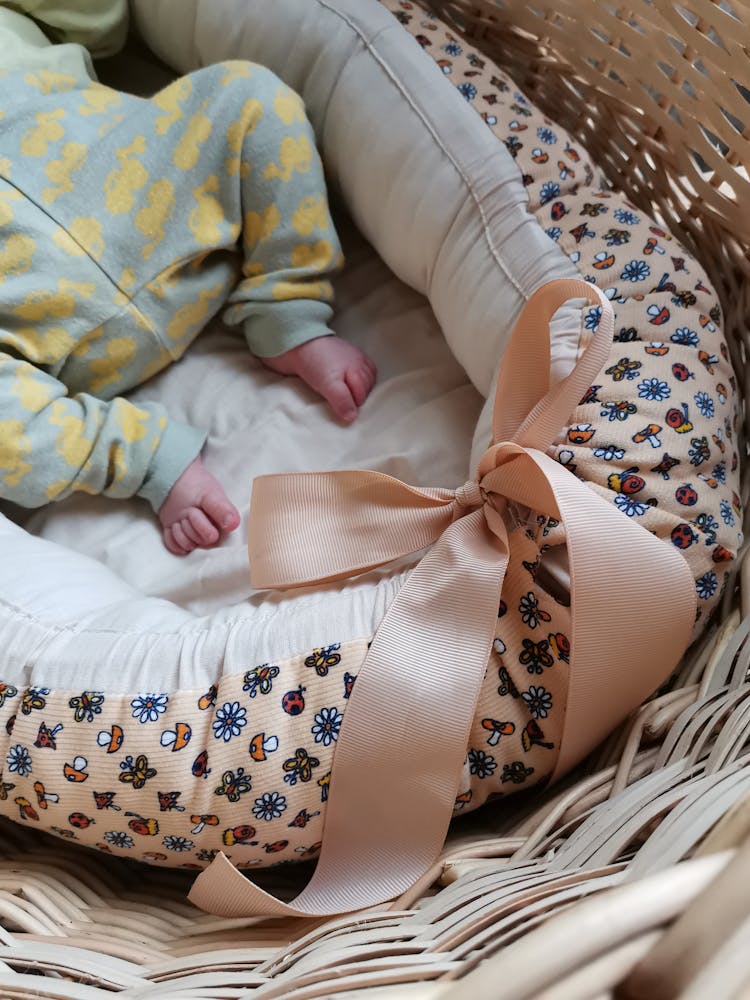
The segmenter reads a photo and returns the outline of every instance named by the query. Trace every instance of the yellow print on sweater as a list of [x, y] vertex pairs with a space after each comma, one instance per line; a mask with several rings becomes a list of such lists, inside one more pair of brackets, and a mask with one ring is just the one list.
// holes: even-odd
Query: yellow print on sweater
[[222, 88], [239, 79], [246, 79], [252, 77], [253, 65], [246, 61], [238, 60], [230, 60], [221, 64], [227, 71], [220, 81]]
[[80, 339], [77, 342], [70, 353], [70, 358], [84, 358], [90, 352], [92, 347], [101, 336], [104, 328], [101, 324], [87, 333]]
[[36, 291], [28, 294], [21, 305], [15, 307], [13, 311], [15, 315], [32, 322], [38, 322], [48, 317], [65, 318], [72, 316], [76, 306], [76, 295], [90, 299], [96, 290], [96, 286], [92, 283], [85, 283], [73, 282], [67, 279], [58, 279], [56, 290], [46, 290]]
[[75, 342], [63, 326], [45, 327], [42, 331], [37, 327], [26, 327], [5, 333], [3, 337], [3, 343], [11, 347], [34, 364], [51, 364], [58, 361], [69, 353]]
[[175, 208], [174, 187], [169, 179], [163, 178], [151, 185], [146, 194], [147, 206], [143, 208], [136, 214], [135, 223], [139, 231], [151, 240], [143, 248], [141, 252], [142, 257], [147, 260], [151, 257], [155, 249], [165, 238], [165, 224], [171, 216]]
[[326, 240], [320, 240], [313, 245], [301, 244], [294, 247], [291, 254], [291, 263], [294, 268], [302, 269], [325, 270], [334, 263], [334, 251], [330, 242]]
[[201, 148], [211, 135], [212, 127], [210, 118], [204, 113], [208, 103], [208, 98], [201, 105], [199, 110], [189, 119], [186, 129], [179, 141], [173, 153], [173, 164], [180, 169], [186, 171], [194, 168], [198, 160]]
[[184, 117], [184, 112], [180, 106], [181, 102], [186, 100], [192, 92], [192, 80], [188, 77], [182, 77], [156, 94], [152, 99], [153, 103], [166, 113], [155, 120], [155, 129], [158, 135], [164, 135], [173, 124]]
[[104, 136], [114, 129], [120, 122], [124, 120], [125, 116], [124, 114], [119, 114], [107, 118], [99, 127], [97, 131], [97, 134], [100, 138]]
[[69, 466], [79, 468], [84, 466], [91, 453], [93, 442], [84, 436], [85, 424], [84, 420], [73, 413], [69, 402], [58, 400], [50, 406], [49, 424], [61, 429], [56, 441], [55, 450]]
[[69, 142], [62, 147], [60, 159], [50, 161], [45, 168], [45, 173], [49, 179], [56, 187], [45, 188], [42, 192], [42, 199], [45, 204], [50, 204], [63, 194], [72, 192], [75, 188], [70, 176], [81, 168], [86, 159], [88, 150], [84, 145], [74, 142]]
[[100, 394], [107, 386], [120, 383], [122, 379], [122, 369], [131, 363], [136, 354], [137, 348], [136, 340], [132, 337], [119, 337], [108, 341], [106, 345], [106, 356], [94, 359], [89, 362], [89, 367], [93, 375], [98, 376], [90, 380], [90, 391], [94, 394]]
[[316, 227], [324, 230], [328, 228], [328, 214], [325, 196], [321, 195], [308, 196], [302, 199], [298, 207], [292, 214], [291, 221], [296, 232], [302, 236], [309, 236]]
[[57, 141], [63, 137], [65, 133], [60, 121], [65, 117], [64, 109], [56, 109], [50, 112], [40, 112], [35, 114], [36, 125], [26, 131], [21, 138], [20, 148], [23, 155], [31, 157], [42, 157], [47, 153], [50, 143]]
[[77, 78], [71, 75], [40, 68], [40, 70], [27, 73], [24, 77], [24, 82], [31, 86], [37, 87], [43, 95], [47, 95], [54, 92], [68, 92], [76, 86]]
[[167, 327], [167, 333], [171, 340], [179, 341], [189, 334], [202, 328], [208, 318], [211, 303], [223, 294], [226, 290], [224, 283], [220, 282], [212, 288], [201, 291], [197, 301], [185, 304], [177, 310]]
[[54, 392], [48, 379], [31, 365], [21, 365], [12, 388], [13, 395], [17, 397], [25, 409], [33, 413], [39, 413], [53, 398]]
[[198, 205], [190, 211], [188, 218], [188, 225], [199, 245], [219, 245], [223, 242], [232, 243], [237, 239], [240, 229], [239, 224], [233, 223], [223, 240], [221, 225], [226, 219], [222, 205], [214, 194], [220, 190], [220, 186], [218, 178], [214, 173], [207, 177], [205, 182], [193, 190], [193, 195]]
[[53, 235], [52, 239], [56, 246], [63, 250], [71, 256], [83, 256], [87, 254], [95, 260], [99, 260], [105, 249], [101, 222], [94, 217], [79, 217], [73, 219], [66, 230], [59, 228]]
[[30, 237], [14, 232], [5, 242], [0, 252], [0, 285], [6, 278], [16, 277], [26, 272], [30, 269], [36, 246], [35, 241]]
[[277, 92], [274, 101], [274, 110], [277, 115], [285, 125], [290, 126], [296, 122], [300, 123], [305, 121], [304, 103], [299, 95], [288, 87], [282, 87]]
[[250, 251], [260, 242], [267, 240], [275, 232], [281, 221], [280, 211], [275, 204], [270, 204], [260, 212], [248, 211], [244, 215], [243, 238], [246, 249]]
[[145, 382], [150, 378], [162, 370], [173, 361], [172, 355], [164, 348], [161, 348], [158, 355], [149, 362], [142, 370], [138, 378], [139, 384]]
[[148, 421], [150, 417], [148, 412], [125, 400], [115, 400], [112, 404], [115, 409], [116, 422], [122, 433], [126, 443], [133, 444], [143, 439], [146, 434]]
[[24, 460], [32, 450], [31, 443], [24, 433], [25, 425], [19, 420], [12, 419], [0, 422], [0, 473], [3, 477], [7, 486], [16, 487], [33, 466]]
[[130, 291], [136, 285], [137, 277], [136, 272], [131, 268], [127, 267], [122, 270], [119, 280], [116, 282], [117, 288], [113, 296], [114, 303], [118, 305], [124, 305], [129, 302], [132, 297]]
[[79, 106], [78, 111], [83, 116], [89, 116], [107, 113], [107, 112], [121, 103], [121, 96], [117, 91], [102, 85], [94, 83], [88, 88], [80, 93], [85, 103]]
[[107, 209], [113, 214], [123, 214], [131, 211], [134, 205], [134, 193], [144, 186], [148, 180], [148, 172], [141, 162], [134, 157], [146, 153], [146, 142], [144, 136], [140, 135], [135, 137], [129, 145], [116, 150], [116, 155], [120, 165], [109, 173], [105, 181], [105, 200]]
[[0, 190], [0, 226], [6, 225], [14, 219], [14, 211], [11, 202], [15, 202], [22, 199], [21, 193], [14, 188]]
[[241, 153], [245, 137], [252, 133], [263, 116], [263, 104], [258, 100], [252, 97], [244, 103], [239, 119], [228, 126], [226, 132], [227, 145], [234, 155], [230, 156], [226, 162], [226, 168], [229, 175], [234, 177], [238, 174], [244, 178], [249, 174], [251, 167], [249, 161], [242, 162]]
[[181, 278], [181, 272], [184, 266], [184, 262], [178, 261], [164, 269], [146, 284], [145, 288], [158, 299], [162, 300], [175, 288], [179, 285]]
[[322, 301], [331, 301], [334, 292], [329, 281], [317, 281], [283, 282], [274, 283], [272, 291], [273, 299], [277, 301], [286, 301], [300, 299], [312, 299]]
[[282, 141], [280, 147], [280, 167], [272, 162], [267, 165], [263, 175], [265, 179], [272, 179], [279, 178], [286, 183], [290, 180], [294, 172], [305, 173], [311, 168], [313, 157], [313, 151], [306, 137], [302, 136], [297, 139], [288, 135]]

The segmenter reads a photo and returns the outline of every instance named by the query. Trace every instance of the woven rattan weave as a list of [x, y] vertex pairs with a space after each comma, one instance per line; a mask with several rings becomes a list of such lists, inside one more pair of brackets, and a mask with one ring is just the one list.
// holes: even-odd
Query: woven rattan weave
[[[155, 870], [90, 853], [4, 822], [0, 827], [0, 998], [173, 998], [181, 1000], [288, 997], [515, 998], [731, 998], [750, 994], [750, 681], [750, 617], [750, 577], [727, 591], [722, 617], [687, 658], [669, 690], [648, 704], [565, 783], [546, 793], [496, 805], [456, 823], [440, 863], [407, 897], [371, 913], [315, 924], [218, 920], [200, 913], [185, 902], [190, 873]], [[488, 0], [434, 0], [432, 7], [511, 73], [538, 105], [580, 137], [611, 178], [637, 204], [662, 218], [703, 261], [722, 295], [727, 329], [740, 382], [747, 384], [745, 357], [750, 329], [750, 102], [750, 5], [744, 0], [637, 0], [623, 8], [605, 0], [539, 0], [498, 4]], [[308, 875], [302, 868], [266, 875], [264, 884], [290, 892]]]

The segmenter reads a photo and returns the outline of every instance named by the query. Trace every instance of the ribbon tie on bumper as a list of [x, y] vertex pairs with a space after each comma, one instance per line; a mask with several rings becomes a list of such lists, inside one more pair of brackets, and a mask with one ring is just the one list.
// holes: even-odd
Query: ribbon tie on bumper
[[[522, 311], [503, 360], [495, 396], [492, 443], [481, 458], [476, 477], [457, 490], [413, 488], [385, 474], [358, 470], [259, 477], [254, 483], [249, 540], [252, 580], [258, 588], [282, 588], [341, 579], [429, 547], [385, 615], [356, 678], [335, 750], [320, 858], [310, 882], [290, 905], [258, 889], [221, 854], [196, 881], [189, 898], [202, 908], [223, 916], [320, 916], [357, 910], [398, 896], [429, 870], [441, 851], [455, 802], [477, 700], [493, 642], [506, 569], [514, 563], [514, 510], [523, 509], [559, 520], [565, 526], [570, 578], [571, 651], [563, 731], [552, 778], [562, 775], [592, 749], [671, 673], [689, 640], [696, 613], [695, 581], [678, 551], [626, 517], [547, 454], [608, 357], [614, 330], [613, 306], [597, 288], [579, 279], [556, 279], [539, 288]], [[550, 387], [549, 321], [568, 299], [584, 299], [601, 307], [601, 320], [569, 376]], [[502, 594], [509, 604], [522, 595]]]

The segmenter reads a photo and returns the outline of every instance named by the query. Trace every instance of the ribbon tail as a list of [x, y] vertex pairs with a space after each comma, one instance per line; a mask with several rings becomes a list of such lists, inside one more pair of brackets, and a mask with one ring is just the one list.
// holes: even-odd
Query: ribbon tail
[[252, 585], [257, 589], [275, 589], [334, 581], [371, 569], [431, 545], [451, 522], [455, 505], [452, 491], [416, 489], [380, 472], [351, 470], [320, 473], [297, 473], [263, 476], [254, 479], [249, 521], [248, 540]]
[[[383, 620], [355, 682], [335, 752], [320, 860], [309, 884], [289, 905], [260, 890], [220, 856], [198, 877], [188, 898], [199, 907], [221, 916], [320, 916], [348, 912], [379, 904], [403, 892], [428, 870], [441, 851], [458, 788], [476, 703], [496, 629], [499, 596], [508, 560], [508, 544], [504, 526], [498, 539], [489, 529], [481, 510], [452, 523], [412, 573]], [[444, 625], [447, 620], [461, 622], [446, 638]]]
[[565, 719], [559, 754], [552, 780], [557, 779], [591, 751], [670, 676], [688, 646], [696, 616], [697, 599], [694, 580], [686, 561], [675, 548], [623, 514], [547, 456], [536, 452], [530, 453], [549, 480], [566, 530], [571, 583], [571, 658]]

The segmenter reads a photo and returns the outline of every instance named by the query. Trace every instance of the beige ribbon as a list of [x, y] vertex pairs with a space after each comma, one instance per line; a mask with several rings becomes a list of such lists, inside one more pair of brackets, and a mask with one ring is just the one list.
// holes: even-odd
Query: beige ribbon
[[[319, 862], [309, 883], [289, 906], [255, 886], [220, 853], [196, 881], [189, 898], [200, 907], [222, 916], [320, 916], [356, 910], [388, 900], [408, 889], [434, 862], [441, 850], [454, 806], [476, 704], [496, 630], [500, 595], [506, 570], [514, 558], [514, 528], [507, 515], [508, 501], [561, 521], [565, 528], [571, 581], [571, 653], [564, 726], [553, 778], [568, 771], [669, 675], [685, 649], [695, 619], [696, 597], [692, 574], [678, 551], [628, 518], [546, 454], [607, 359], [614, 331], [613, 307], [597, 288], [579, 279], [557, 279], [539, 288], [524, 308], [504, 357], [495, 398], [492, 443], [479, 463], [477, 478], [456, 491], [413, 488], [379, 472], [346, 471], [261, 477], [254, 482], [249, 541], [253, 585], [280, 588], [344, 578], [432, 545], [409, 577], [381, 623], [353, 687], [335, 751]], [[549, 321], [568, 299], [585, 299], [601, 306], [601, 320], [572, 373], [550, 388]]]

